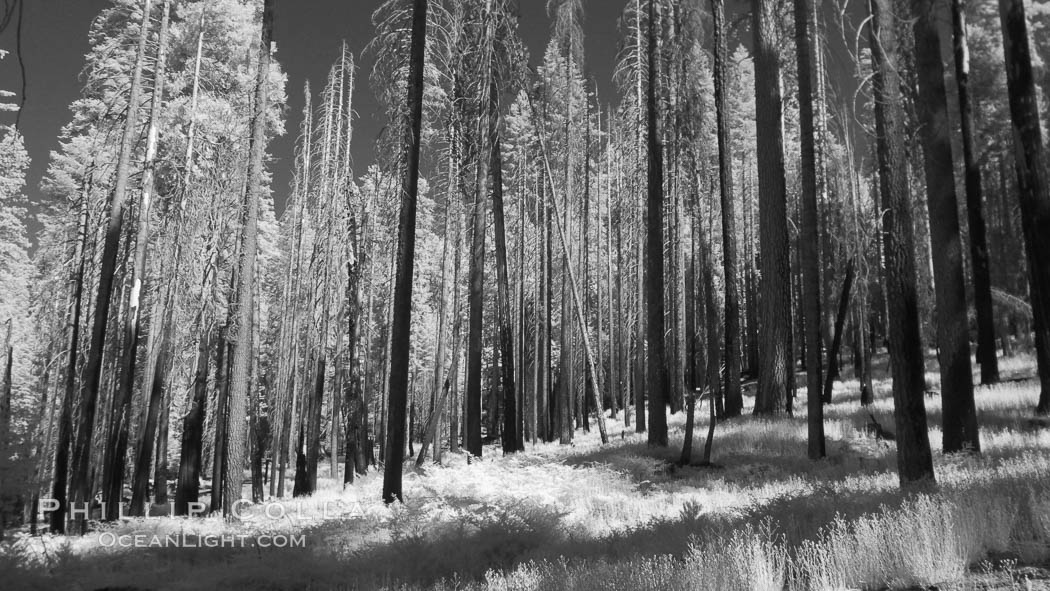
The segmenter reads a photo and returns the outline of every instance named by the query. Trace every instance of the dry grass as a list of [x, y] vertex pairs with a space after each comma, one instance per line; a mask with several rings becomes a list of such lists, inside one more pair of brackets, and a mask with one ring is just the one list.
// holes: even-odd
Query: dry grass
[[[446, 455], [446, 464], [405, 474], [406, 504], [388, 508], [380, 503], [381, 478], [373, 473], [345, 491], [325, 477], [320, 491], [309, 500], [283, 501], [285, 516], [270, 520], [259, 506], [249, 510], [249, 519], [236, 525], [219, 519], [154, 518], [129, 520], [102, 529], [114, 533], [213, 535], [234, 533], [306, 535], [306, 549], [102, 548], [97, 534], [78, 538], [25, 536], [0, 548], [0, 568], [25, 588], [133, 586], [175, 589], [350, 588], [537, 589], [790, 589], [899, 588], [966, 581], [973, 568], [992, 556], [1010, 556], [1024, 564], [1044, 564], [1050, 556], [1050, 432], [1030, 422], [1039, 387], [1031, 380], [976, 390], [983, 450], [981, 457], [935, 454], [938, 487], [903, 492], [898, 489], [893, 446], [865, 434], [868, 411], [859, 407], [854, 380], [836, 385], [835, 402], [826, 408], [828, 458], [815, 463], [806, 459], [804, 405], [795, 417], [769, 421], [745, 417], [717, 426], [714, 460], [720, 468], [673, 467], [682, 438], [684, 416], [670, 416], [671, 448], [660, 451], [617, 421], [608, 421], [613, 443], [601, 447], [596, 432], [580, 436], [572, 447], [540, 443], [513, 457], [501, 458], [496, 447], [486, 448], [486, 458], [468, 463], [462, 455]], [[877, 382], [874, 412], [885, 427], [893, 426], [888, 383]], [[931, 396], [927, 401], [933, 445], [940, 443], [940, 402]], [[1031, 372], [1031, 357], [1004, 361], [1004, 374]], [[706, 433], [705, 419], [696, 432]]]

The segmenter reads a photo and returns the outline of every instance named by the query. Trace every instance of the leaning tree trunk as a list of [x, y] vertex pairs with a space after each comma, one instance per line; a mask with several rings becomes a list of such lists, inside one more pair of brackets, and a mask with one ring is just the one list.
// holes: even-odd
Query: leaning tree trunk
[[[110, 199], [109, 216], [104, 240], [89, 350], [83, 373], [83, 390], [78, 420], [77, 435], [73, 453], [72, 480], [70, 484], [70, 502], [81, 506], [91, 500], [90, 466], [96, 409], [102, 381], [102, 363], [114, 281], [123, 229], [124, 208], [130, 173], [130, 161], [138, 135], [138, 115], [142, 83], [141, 78], [149, 34], [151, 0], [143, 0], [143, 14], [136, 57], [132, 73], [127, 112], [116, 168], [114, 189]], [[83, 534], [86, 526], [86, 517], [78, 520], [76, 530]]]
[[821, 287], [819, 241], [820, 235], [817, 206], [817, 177], [815, 145], [813, 91], [814, 79], [813, 38], [813, 11], [812, 0], [794, 0], [800, 117], [801, 153], [801, 228], [798, 236], [802, 270], [802, 301], [805, 336], [805, 354], [807, 381], [808, 457], [815, 460], [825, 457], [824, 416], [821, 389], [822, 374], [821, 355], [822, 338], [821, 319]]
[[410, 319], [411, 315], [412, 280], [415, 249], [415, 230], [418, 187], [420, 143], [422, 116], [423, 75], [428, 0], [414, 0], [407, 94], [408, 119], [404, 124], [405, 167], [402, 188], [396, 275], [395, 273], [394, 308], [396, 312], [391, 329], [391, 352], [389, 382], [388, 440], [386, 445], [389, 454], [384, 469], [383, 498], [386, 503], [402, 500], [402, 456], [405, 440], [405, 427], [411, 329]]
[[877, 147], [885, 238], [885, 296], [889, 306], [888, 329], [897, 447], [897, 463], [901, 485], [934, 478], [924, 399], [924, 363], [919, 321], [911, 201], [907, 175], [904, 116], [901, 104], [896, 35], [891, 0], [869, 0], [873, 23], [870, 30], [873, 66]]
[[935, 284], [937, 340], [941, 382], [943, 445], [944, 452], [980, 451], [970, 359], [969, 335], [960, 232], [954, 177], [943, 63], [941, 59], [937, 15], [938, 3], [933, 0], [912, 0], [916, 65], [919, 88], [918, 106], [922, 123], [921, 129]]
[[974, 125], [974, 110], [969, 84], [969, 55], [965, 14], [965, 0], [952, 0], [955, 66], [961, 121], [962, 141], [965, 170], [965, 184], [970, 248], [972, 263], [974, 302], [977, 324], [977, 344], [976, 359], [981, 368], [981, 382], [986, 385], [997, 383], [999, 379], [989, 260], [985, 221], [983, 211], [983, 191], [980, 165], [978, 161]]
[[[837, 313], [835, 319], [832, 343], [828, 350], [827, 357], [827, 363], [828, 371], [824, 379], [823, 390], [821, 397], [822, 403], [827, 404], [831, 403], [834, 381], [838, 373], [838, 357], [843, 337], [844, 325], [849, 308], [850, 296], [855, 273], [856, 259], [852, 258], [847, 262]], [[857, 330], [864, 331], [863, 326], [859, 326]]]
[[[170, 0], [164, 0], [160, 29], [150, 119], [147, 134], [147, 141], [134, 264], [134, 273], [130, 308], [125, 327], [125, 380], [122, 385], [122, 402], [126, 405], [118, 424], [122, 432], [118, 440], [119, 447], [114, 457], [115, 463], [110, 467], [112, 471], [111, 492], [119, 493], [123, 483], [123, 457], [127, 443], [128, 415], [133, 386], [138, 336], [140, 331], [139, 306], [146, 263], [149, 229], [149, 213], [154, 190], [158, 129], [162, 113]], [[164, 369], [170, 356], [169, 343], [170, 320], [166, 313], [162, 320], [161, 341], [158, 346], [159, 356], [155, 363], [156, 375], [151, 384], [146, 421], [142, 431], [132, 484], [132, 496], [129, 514], [133, 516], [145, 515], [145, 504], [148, 493], [148, 478], [161, 401], [164, 397]], [[116, 519], [118, 512], [108, 506], [109, 519]], [[166, 310], [170, 310], [170, 303], [165, 295]]]
[[[554, 189], [555, 184], [550, 164], [546, 139], [541, 127], [539, 138], [543, 165], [551, 190], [552, 215], [562, 248], [570, 294], [577, 324], [581, 333], [587, 376], [592, 382], [593, 403], [602, 444], [608, 443], [608, 438], [602, 401], [599, 393], [604, 390], [600, 364], [597, 361], [591, 344], [583, 311], [582, 300], [576, 277], [569, 259], [569, 243], [566, 234], [566, 228], [562, 225], [559, 210], [558, 197]], [[539, 121], [539, 117], [530, 96], [530, 109], [534, 121]]]
[[789, 247], [784, 161], [781, 74], [778, 51], [775, 43], [776, 27], [773, 3], [761, 0], [754, 0], [753, 5], [753, 20], [755, 65], [756, 117], [758, 144], [760, 252], [760, 322], [762, 333], [760, 348], [758, 386], [754, 411], [755, 415], [775, 415], [784, 411], [789, 397], [790, 374], [793, 370]]
[[1038, 106], [1033, 74], [1026, 16], [1023, 0], [999, 0], [1014, 142], [1014, 157], [1018, 180], [1022, 223], [1028, 260], [1031, 304], [1033, 312], [1037, 357], [1041, 391], [1036, 413], [1042, 415], [1050, 414], [1050, 182], [1047, 177], [1046, 158], [1041, 131]]
[[262, 193], [263, 159], [266, 141], [266, 119], [269, 108], [269, 95], [270, 51], [272, 43], [274, 15], [276, 0], [264, 0], [260, 42], [258, 46], [256, 92], [253, 116], [245, 197], [245, 214], [241, 237], [238, 291], [236, 301], [236, 320], [233, 340], [235, 347], [231, 370], [231, 384], [227, 423], [228, 437], [226, 471], [224, 483], [223, 514], [227, 517], [232, 516], [233, 504], [241, 499], [244, 466], [246, 454], [245, 437], [245, 415], [250, 383], [249, 375], [253, 351], [251, 333], [256, 260], [258, 247], [258, 229], [259, 203]]
[[[85, 261], [84, 255], [88, 238], [87, 227], [89, 212], [88, 200], [84, 198], [81, 204], [81, 216], [79, 228], [79, 235], [75, 244], [72, 260], [77, 262], [77, 270], [73, 276], [69, 346], [64, 379], [64, 390], [54, 453], [54, 467], [52, 485], [52, 498], [59, 506], [50, 514], [50, 532], [58, 534], [66, 533], [67, 484], [70, 448], [73, 436], [73, 411], [76, 394], [77, 365], [80, 341], [80, 330], [83, 296]], [[91, 184], [90, 177], [93, 173], [93, 168], [88, 171], [89, 179], [88, 188]], [[85, 190], [83, 197], [89, 195]]]

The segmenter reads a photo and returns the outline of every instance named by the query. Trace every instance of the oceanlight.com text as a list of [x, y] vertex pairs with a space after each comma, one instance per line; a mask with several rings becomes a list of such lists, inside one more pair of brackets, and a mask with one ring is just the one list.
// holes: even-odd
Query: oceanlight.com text
[[228, 534], [222, 535], [203, 535], [197, 536], [181, 534], [158, 535], [154, 534], [118, 534], [111, 532], [104, 532], [98, 535], [98, 545], [107, 548], [303, 548], [306, 544], [305, 535], [286, 535], [282, 534], [270, 535]]

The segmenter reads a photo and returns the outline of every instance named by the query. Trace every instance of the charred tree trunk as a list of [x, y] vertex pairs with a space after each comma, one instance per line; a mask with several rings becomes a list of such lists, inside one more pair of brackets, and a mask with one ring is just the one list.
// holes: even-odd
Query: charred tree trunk
[[[163, 102], [170, 0], [164, 0], [157, 51], [152, 100], [147, 136], [141, 198], [138, 209], [135, 249], [132, 264], [132, 282], [127, 316], [124, 323], [123, 350], [117, 391], [114, 399], [103, 474], [103, 489], [107, 499], [122, 500], [128, 442], [132, 392], [134, 386], [140, 327], [140, 314], [149, 238], [149, 215], [155, 187], [154, 182], [159, 128]], [[120, 503], [109, 502], [106, 506], [105, 520], [116, 520], [120, 512]], [[145, 501], [145, 494], [143, 490], [137, 507], [133, 498], [130, 515], [141, 515]], [[147, 455], [145, 470], [148, 474], [148, 462], [152, 459]]]
[[404, 123], [405, 166], [402, 188], [396, 275], [393, 301], [396, 311], [391, 332], [391, 357], [389, 381], [389, 423], [387, 448], [389, 456], [384, 466], [383, 500], [387, 503], [402, 499], [402, 457], [405, 435], [404, 431], [409, 367], [413, 262], [415, 253], [415, 230], [418, 186], [420, 142], [422, 118], [423, 73], [427, 23], [427, 0], [414, 0], [413, 9], [407, 100], [408, 119]]
[[489, 142], [491, 146], [491, 170], [492, 200], [497, 276], [497, 304], [499, 319], [499, 341], [502, 391], [504, 400], [503, 429], [502, 441], [504, 454], [509, 454], [518, 451], [519, 418], [517, 412], [517, 393], [515, 381], [514, 350], [513, 342], [514, 336], [507, 255], [503, 192], [502, 161], [499, 131], [499, 97], [495, 79], [490, 82], [489, 105]]
[[187, 515], [189, 511], [189, 504], [199, 502], [199, 480], [202, 456], [202, 444], [207, 403], [207, 380], [210, 351], [210, 331], [206, 330], [200, 341], [192, 402], [189, 410], [183, 418], [183, 429], [180, 450], [180, 461], [174, 508], [174, 515]]
[[[138, 132], [138, 115], [142, 83], [141, 79], [150, 27], [150, 12], [151, 0], [143, 0], [143, 15], [139, 35], [138, 48], [132, 74], [127, 111], [116, 169], [116, 178], [113, 192], [110, 199], [108, 223], [106, 228], [93, 320], [91, 339], [83, 376], [83, 388], [73, 460], [70, 488], [70, 501], [75, 504], [89, 503], [92, 497], [91, 482], [91, 459], [98, 397], [102, 382], [102, 364], [114, 282], [123, 228], [124, 209], [130, 173], [130, 162]], [[87, 519], [79, 519], [75, 530], [84, 534]]]

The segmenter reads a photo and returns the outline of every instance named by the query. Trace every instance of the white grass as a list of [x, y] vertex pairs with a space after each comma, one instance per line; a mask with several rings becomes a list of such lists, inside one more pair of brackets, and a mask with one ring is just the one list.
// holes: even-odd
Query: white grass
[[[573, 446], [527, 444], [526, 452], [503, 459], [495, 445], [469, 464], [464, 455], [446, 454], [445, 465], [405, 472], [405, 503], [391, 508], [380, 503], [381, 475], [371, 474], [344, 491], [322, 471], [320, 491], [311, 498], [279, 501], [284, 517], [270, 520], [261, 506], [248, 508], [246, 521], [231, 524], [220, 519], [146, 518], [100, 527], [100, 532], [155, 535], [304, 534], [306, 549], [126, 549], [101, 547], [97, 533], [80, 538], [24, 536], [0, 548], [0, 571], [11, 572], [19, 587], [48, 589], [75, 581], [84, 588], [121, 585], [176, 589], [229, 588], [429, 587], [449, 589], [791, 589], [902, 588], [964, 581], [973, 567], [991, 556], [1011, 556], [1026, 564], [1041, 564], [1050, 556], [1050, 431], [1030, 422], [1039, 389], [1034, 380], [976, 389], [983, 452], [980, 457], [934, 453], [938, 487], [903, 493], [898, 488], [893, 444], [875, 440], [863, 430], [870, 410], [859, 408], [855, 380], [836, 385], [835, 402], [826, 408], [827, 459], [815, 463], [806, 459], [805, 392], [798, 393], [796, 417], [768, 421], [745, 417], [717, 426], [713, 468], [671, 468], [681, 446], [684, 416], [670, 416], [671, 446], [666, 451], [648, 447], [642, 435], [610, 419], [611, 445], [601, 447], [597, 433], [579, 434]], [[888, 383], [876, 382], [876, 402], [870, 409], [885, 427], [893, 428]], [[926, 398], [933, 446], [940, 447], [940, 398]], [[1004, 360], [1004, 374], [1031, 371], [1032, 359]], [[706, 413], [698, 413], [696, 450], [706, 432]]]

